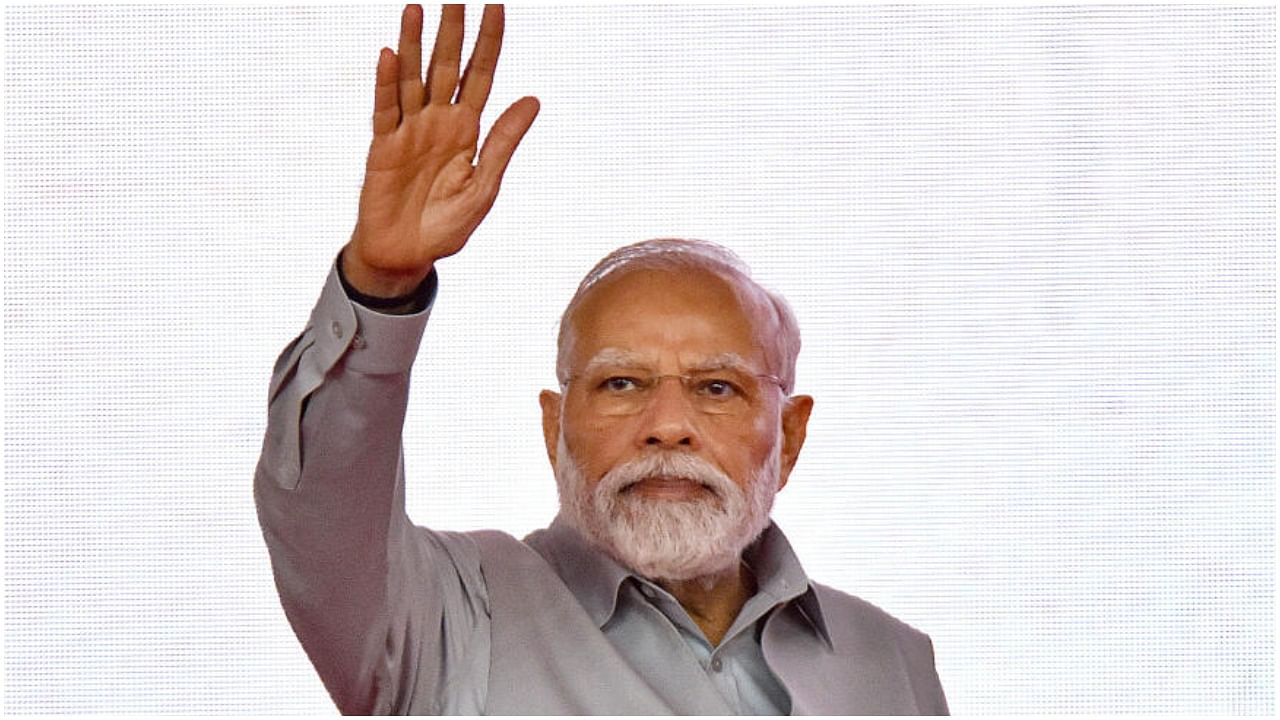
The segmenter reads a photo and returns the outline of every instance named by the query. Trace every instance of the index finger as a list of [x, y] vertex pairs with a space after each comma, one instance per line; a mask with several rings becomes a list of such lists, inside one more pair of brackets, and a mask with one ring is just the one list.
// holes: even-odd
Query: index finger
[[504, 30], [504, 9], [502, 5], [486, 5], [475, 47], [462, 80], [459, 95], [459, 102], [473, 108], [478, 112], [482, 110], [488, 98], [501, 48]]

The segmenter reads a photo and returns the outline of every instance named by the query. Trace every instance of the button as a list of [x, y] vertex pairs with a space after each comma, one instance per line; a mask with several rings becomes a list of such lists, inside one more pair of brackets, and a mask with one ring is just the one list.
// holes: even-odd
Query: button
[[342, 339], [344, 335], [344, 331], [341, 324], [337, 321], [334, 321], [331, 326], [331, 330], [334, 336], [339, 339]]
[[641, 591], [644, 596], [650, 599], [654, 598], [656, 594], [652, 587], [645, 585], [641, 586]]
[[366, 346], [366, 342], [362, 335], [357, 333], [353, 338], [351, 343], [351, 347], [356, 350], [362, 349]]
[[710, 664], [711, 670], [717, 673], [722, 671], [723, 665], [721, 659], [717, 657], [712, 660]]

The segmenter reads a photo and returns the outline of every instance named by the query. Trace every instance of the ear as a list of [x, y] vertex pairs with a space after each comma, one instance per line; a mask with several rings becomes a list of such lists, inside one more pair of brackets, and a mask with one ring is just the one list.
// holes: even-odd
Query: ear
[[542, 412], [542, 426], [548, 458], [554, 470], [557, 462], [557, 452], [560, 428], [561, 394], [548, 390], [542, 390], [539, 395], [539, 401]]
[[779, 489], [785, 486], [806, 438], [807, 426], [814, 402], [812, 397], [807, 395], [798, 395], [787, 398], [783, 408], [781, 422], [782, 426], [783, 446], [781, 452], [781, 465]]

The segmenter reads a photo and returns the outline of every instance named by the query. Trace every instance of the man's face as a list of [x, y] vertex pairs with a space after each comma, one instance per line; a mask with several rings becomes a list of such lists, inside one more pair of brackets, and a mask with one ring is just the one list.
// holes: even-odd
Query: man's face
[[[548, 391], [542, 397], [547, 448], [561, 485], [562, 511], [585, 533], [639, 572], [647, 570], [627, 546], [653, 542], [645, 554], [672, 556], [647, 565], [651, 574], [678, 580], [677, 573], [698, 575], [721, 570], [712, 565], [735, 562], [742, 549], [767, 523], [773, 494], [784, 484], [802, 444], [811, 398], [785, 398], [777, 382], [776, 323], [765, 298], [704, 270], [633, 270], [606, 278], [590, 290], [569, 321], [568, 384], [563, 398]], [[696, 559], [698, 551], [716, 556]]]

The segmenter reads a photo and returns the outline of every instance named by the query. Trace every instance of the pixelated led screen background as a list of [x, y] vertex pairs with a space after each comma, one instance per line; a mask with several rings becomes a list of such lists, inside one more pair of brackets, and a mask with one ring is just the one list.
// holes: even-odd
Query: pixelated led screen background
[[[521, 94], [539, 95], [544, 110], [514, 160], [497, 205], [464, 253], [440, 264], [441, 291], [416, 368], [406, 435], [409, 512], [417, 522], [445, 529], [501, 528], [519, 535], [547, 523], [557, 504], [539, 430], [536, 391], [552, 384], [556, 319], [584, 271], [613, 246], [655, 236], [694, 236], [730, 245], [795, 306], [804, 336], [797, 389], [817, 398], [807, 446], [775, 513], [813, 577], [879, 604], [931, 635], [953, 712], [1270, 712], [1274, 711], [1275, 343], [1275, 9], [1259, 7], [764, 8], [602, 6], [566, 9], [508, 8], [507, 40], [485, 123]], [[267, 382], [274, 356], [301, 328], [356, 214], [378, 49], [396, 39], [399, 9], [103, 7], [5, 9], [5, 711], [333, 712], [279, 608], [252, 503], [251, 480], [264, 429]]]

